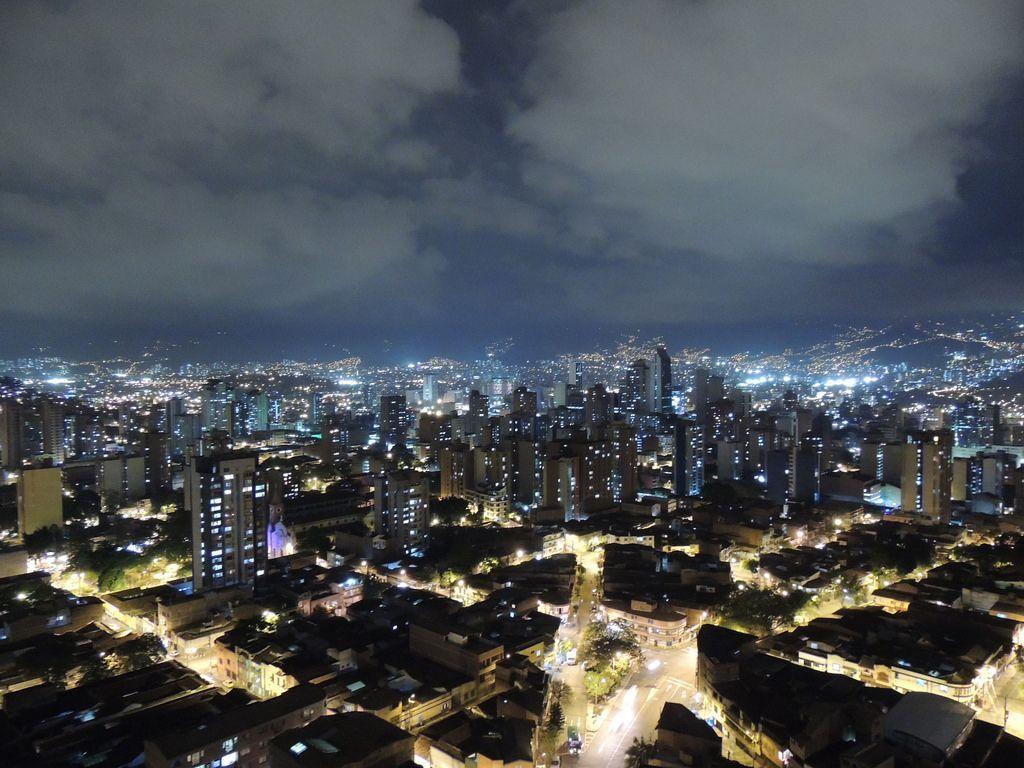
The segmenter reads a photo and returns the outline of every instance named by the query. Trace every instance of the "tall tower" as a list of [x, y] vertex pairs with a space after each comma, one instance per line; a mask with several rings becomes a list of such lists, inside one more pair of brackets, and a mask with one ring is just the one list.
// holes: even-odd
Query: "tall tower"
[[65, 456], [65, 409], [62, 403], [48, 400], [44, 400], [40, 407], [41, 413], [43, 453], [52, 458], [54, 463], [63, 463]]
[[673, 458], [673, 493], [679, 496], [699, 495], [704, 482], [704, 457], [702, 429], [693, 421], [675, 418], [672, 423], [674, 447]]
[[55, 526], [63, 529], [62, 498], [62, 470], [56, 466], [43, 468], [25, 469], [21, 472], [17, 485], [17, 501], [19, 534], [23, 536], [45, 528]]
[[204, 387], [201, 394], [202, 408], [202, 426], [205, 431], [220, 430], [232, 435], [234, 389], [222, 380], [211, 378]]
[[437, 402], [439, 395], [439, 389], [436, 376], [432, 374], [428, 374], [424, 376], [422, 392], [422, 396], [424, 403], [432, 405]]
[[17, 469], [21, 466], [23, 455], [23, 435], [24, 415], [22, 403], [12, 398], [0, 400], [0, 458], [5, 469]]
[[672, 380], [671, 359], [664, 345], [657, 347], [651, 365], [647, 396], [647, 408], [652, 413], [670, 414], [672, 410]]
[[903, 448], [903, 463], [901, 481], [902, 508], [904, 512], [915, 512], [932, 522], [948, 524], [952, 516], [951, 496], [952, 492], [953, 442], [952, 432], [946, 430], [932, 431], [917, 431], [909, 433]]
[[399, 470], [380, 474], [375, 479], [374, 508], [374, 520], [377, 535], [385, 538], [396, 553], [409, 554], [423, 545], [427, 538], [428, 530], [427, 516], [429, 492], [426, 476], [414, 470]]
[[252, 585], [263, 568], [264, 548], [262, 544], [263, 526], [257, 518], [265, 500], [265, 484], [257, 479], [257, 452], [235, 452], [189, 457], [185, 472], [184, 499], [186, 511], [191, 514], [193, 553], [193, 586], [195, 591], [237, 585]]
[[405, 444], [408, 423], [407, 404], [405, 395], [383, 395], [380, 401], [380, 440], [387, 445]]
[[635, 425], [644, 414], [648, 413], [647, 398], [650, 376], [650, 369], [646, 360], [638, 359], [632, 365], [627, 373], [622, 394], [622, 405], [628, 421]]
[[582, 389], [583, 383], [583, 362], [577, 359], [569, 360], [567, 368], [567, 383], [572, 386], [578, 389]]
[[603, 384], [599, 383], [591, 387], [587, 392], [585, 403], [585, 422], [589, 425], [599, 425], [608, 423], [611, 409], [610, 397]]
[[513, 392], [512, 411], [532, 417], [537, 415], [538, 404], [537, 392], [528, 390], [525, 386], [519, 386]]

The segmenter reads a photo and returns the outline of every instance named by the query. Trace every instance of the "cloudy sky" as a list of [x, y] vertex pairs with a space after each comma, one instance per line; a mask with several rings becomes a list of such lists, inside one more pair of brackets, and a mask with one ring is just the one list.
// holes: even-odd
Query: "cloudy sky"
[[635, 328], [685, 343], [708, 341], [756, 347], [762, 334], [831, 327], [835, 323], [1021, 308], [1024, 272], [1024, 3], [983, 1], [789, 2], [357, 0], [322, 2], [7, 2], [0, 7], [0, 358], [42, 347], [68, 355], [130, 350], [154, 338], [192, 344], [197, 356], [330, 355], [343, 348], [370, 355], [473, 352], [493, 338], [512, 336], [525, 354], [577, 348]]

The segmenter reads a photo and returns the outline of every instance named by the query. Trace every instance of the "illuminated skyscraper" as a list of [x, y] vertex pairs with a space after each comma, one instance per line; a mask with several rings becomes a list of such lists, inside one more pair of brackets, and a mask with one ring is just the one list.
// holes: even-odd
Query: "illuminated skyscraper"
[[65, 456], [65, 409], [63, 404], [55, 401], [45, 400], [40, 405], [42, 428], [42, 446], [43, 454], [58, 464], [63, 463]]
[[673, 493], [680, 496], [699, 495], [704, 483], [704, 445], [702, 431], [699, 425], [693, 421], [677, 418], [672, 420], [672, 430], [674, 446], [673, 453]]
[[903, 467], [901, 480], [902, 510], [908, 513], [917, 513], [931, 522], [949, 524], [952, 514], [951, 495], [952, 491], [953, 443], [952, 434], [947, 430], [933, 431], [916, 431], [908, 434], [903, 449]]
[[210, 379], [201, 391], [202, 411], [202, 426], [205, 431], [220, 430], [232, 435], [234, 388], [221, 379]]
[[600, 425], [608, 422], [611, 414], [611, 397], [603, 384], [598, 383], [589, 389], [586, 395], [584, 420], [587, 425]]
[[193, 554], [193, 586], [196, 591], [227, 586], [252, 584], [261, 572], [263, 555], [262, 536], [265, 526], [258, 521], [259, 511], [264, 505], [266, 492], [264, 483], [257, 479], [257, 454], [253, 452], [233, 452], [189, 457], [185, 471], [184, 495], [185, 509], [191, 515]]
[[395, 554], [409, 554], [422, 548], [426, 541], [428, 533], [428, 512], [429, 488], [426, 476], [414, 470], [398, 470], [390, 472], [384, 472], [376, 476], [374, 492], [374, 518], [376, 533]]
[[436, 403], [439, 397], [439, 387], [436, 377], [432, 374], [428, 374], [424, 376], [422, 392], [422, 397], [425, 404], [432, 405]]
[[19, 469], [22, 463], [23, 453], [23, 439], [22, 435], [24, 420], [23, 406], [19, 401], [10, 398], [0, 401], [0, 458], [5, 469]]
[[408, 422], [407, 401], [405, 395], [383, 395], [380, 400], [380, 436], [381, 442], [388, 446], [399, 445], [404, 445], [407, 437]]
[[512, 408], [513, 412], [521, 413], [531, 416], [536, 416], [538, 407], [538, 403], [537, 392], [528, 390], [525, 386], [520, 386], [514, 390], [513, 395]]
[[622, 408], [627, 420], [631, 424], [636, 425], [648, 411], [648, 389], [650, 385], [650, 367], [645, 359], [637, 359], [628, 370], [626, 378], [623, 383], [622, 394]]
[[656, 350], [651, 364], [648, 382], [647, 403], [648, 411], [652, 413], [668, 414], [672, 413], [672, 368], [671, 359], [665, 347], [660, 345]]
[[568, 375], [567, 382], [569, 385], [578, 389], [582, 389], [583, 385], [583, 377], [584, 369], [582, 360], [571, 360], [568, 364]]

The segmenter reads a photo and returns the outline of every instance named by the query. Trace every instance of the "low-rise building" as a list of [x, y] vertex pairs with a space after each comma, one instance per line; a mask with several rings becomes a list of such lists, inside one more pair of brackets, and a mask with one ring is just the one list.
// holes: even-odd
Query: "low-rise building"
[[273, 698], [255, 702], [205, 718], [200, 728], [190, 727], [182, 728], [173, 723], [162, 733], [147, 740], [145, 744], [146, 768], [177, 768], [181, 766], [237, 766], [241, 768], [263, 768], [268, 765], [270, 740], [284, 730], [302, 727], [321, 717], [325, 711], [323, 691], [315, 686], [304, 685], [293, 688]]
[[685, 614], [666, 605], [640, 599], [620, 600], [606, 599], [601, 603], [608, 622], [620, 622], [631, 630], [641, 644], [656, 648], [664, 648], [678, 646], [687, 638], [687, 620]]
[[399, 768], [413, 761], [415, 739], [413, 735], [372, 714], [365, 712], [348, 712], [319, 718], [305, 727], [289, 730], [273, 738], [270, 744], [271, 765], [275, 768]]

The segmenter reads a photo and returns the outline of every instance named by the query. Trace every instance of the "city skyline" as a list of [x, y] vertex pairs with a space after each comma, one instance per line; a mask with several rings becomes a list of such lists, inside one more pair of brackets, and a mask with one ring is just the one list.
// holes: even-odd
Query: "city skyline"
[[3, 768], [990, 768], [1024, 767], [1024, 30], [1022, 0], [133, 0], [0, 0], [0, 762]]
[[0, 101], [7, 109], [0, 136], [0, 255], [8, 285], [0, 311], [0, 346], [18, 356], [44, 346], [70, 356], [144, 345], [153, 339], [198, 340], [207, 348], [310, 356], [334, 345], [367, 355], [390, 344], [460, 355], [497, 337], [514, 336], [528, 357], [579, 339], [587, 344], [635, 330], [688, 344], [807, 334], [809, 329], [919, 316], [958, 316], [1016, 308], [1022, 279], [1021, 129], [1024, 89], [1021, 9], [1010, 3], [780, 6], [667, 3], [463, 3], [432, 0], [424, 3], [309, 5], [293, 16], [274, 4], [247, 5], [245, 14], [229, 3], [123, 8], [93, 4], [6, 3], [0, 11]]

